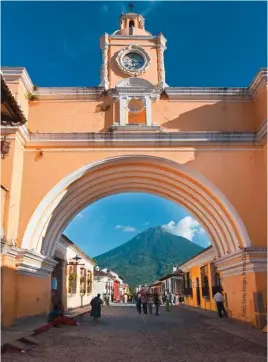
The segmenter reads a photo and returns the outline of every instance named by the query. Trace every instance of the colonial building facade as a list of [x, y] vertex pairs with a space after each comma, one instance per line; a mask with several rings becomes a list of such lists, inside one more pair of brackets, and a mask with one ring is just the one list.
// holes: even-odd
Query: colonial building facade
[[[93, 288], [94, 272], [95, 262], [67, 237], [62, 235], [55, 251], [54, 258], [56, 260], [57, 264], [52, 273], [52, 302], [62, 302], [66, 309], [73, 309], [89, 305], [94, 292]], [[54, 289], [53, 282], [53, 278], [55, 278], [57, 288]]]
[[5, 192], [2, 205], [2, 241], [5, 247], [2, 253], [2, 323], [11, 325], [15, 319], [48, 311], [51, 291], [51, 275], [57, 264], [55, 255], [62, 233], [70, 221], [86, 206], [106, 196], [122, 192], [145, 192], [155, 194], [177, 202], [191, 213], [202, 225], [211, 239], [215, 260], [233, 317], [259, 325], [261, 315], [266, 312], [266, 242], [267, 238], [266, 179], [267, 161], [266, 156], [267, 134], [267, 69], [261, 69], [247, 88], [193, 88], [169, 87], [166, 82], [164, 60], [167, 39], [161, 34], [154, 36], [146, 28], [144, 19], [140, 14], [129, 13], [120, 15], [118, 30], [101, 38], [103, 60], [100, 86], [95, 87], [67, 88], [35, 88], [25, 68], [2, 68], [3, 78], [28, 122], [6, 122], [1, 124], [2, 138], [10, 144], [9, 152], [2, 160], [1, 192]]

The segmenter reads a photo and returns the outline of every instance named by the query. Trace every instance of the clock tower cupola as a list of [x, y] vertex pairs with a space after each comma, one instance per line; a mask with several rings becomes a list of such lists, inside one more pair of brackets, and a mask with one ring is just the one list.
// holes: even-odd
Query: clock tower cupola
[[166, 49], [166, 39], [161, 33], [156, 36], [153, 35], [145, 29], [145, 20], [142, 15], [133, 12], [133, 5], [130, 5], [130, 12], [120, 15], [119, 20], [119, 29], [112, 34], [105, 33], [101, 38], [102, 58], [102, 65], [101, 82], [100, 86], [104, 88], [112, 99], [113, 109], [113, 126], [115, 130], [137, 130], [145, 129], [149, 130], [158, 128], [157, 124], [152, 121], [152, 109], [153, 103], [158, 101], [161, 93], [167, 86], [165, 79], [164, 52]]
[[132, 77], [138, 77], [148, 81], [155, 87], [162, 89], [167, 87], [165, 80], [164, 53], [166, 49], [166, 39], [161, 33], [157, 36], [153, 35], [145, 29], [145, 20], [143, 16], [133, 12], [134, 5], [130, 4], [130, 12], [120, 15], [119, 20], [119, 29], [109, 36], [106, 32], [101, 38], [102, 58], [102, 65], [101, 84], [106, 90], [115, 88], [118, 82], [124, 79]]

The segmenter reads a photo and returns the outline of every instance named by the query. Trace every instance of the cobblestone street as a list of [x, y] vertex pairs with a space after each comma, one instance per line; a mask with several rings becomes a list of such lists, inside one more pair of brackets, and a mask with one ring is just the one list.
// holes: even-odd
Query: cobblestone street
[[160, 316], [151, 315], [141, 316], [137, 315], [135, 308], [130, 306], [126, 307], [103, 307], [103, 316], [99, 323], [93, 323], [91, 318], [87, 315], [76, 318], [82, 325], [78, 327], [69, 327], [53, 328], [47, 332], [37, 337], [40, 343], [28, 352], [22, 353], [5, 354], [1, 357], [3, 362], [56, 361], [76, 362], [80, 361], [105, 362], [121, 361], [164, 362], [200, 362], [212, 361], [217, 362], [238, 362], [242, 361], [259, 362], [266, 361], [266, 352], [264, 347], [245, 338], [229, 333], [226, 325], [230, 322], [223, 319], [212, 319], [196, 312], [183, 307], [173, 307], [170, 313], [166, 312], [164, 308], [160, 308]]

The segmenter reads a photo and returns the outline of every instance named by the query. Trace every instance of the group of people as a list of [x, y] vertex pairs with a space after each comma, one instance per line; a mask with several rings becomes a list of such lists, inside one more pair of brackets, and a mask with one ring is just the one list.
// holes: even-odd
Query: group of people
[[[161, 300], [159, 295], [157, 292], [151, 293], [143, 288], [140, 293], [136, 295], [135, 299], [136, 301], [136, 307], [139, 314], [141, 314], [143, 309], [143, 314], [147, 316], [149, 308], [149, 314], [153, 314], [153, 306], [155, 306], [155, 315], [159, 316], [159, 308], [161, 304]], [[60, 325], [68, 325], [77, 326], [80, 324], [72, 318], [64, 315], [64, 309], [62, 303], [57, 303], [49, 314], [48, 321], [52, 326], [57, 327]], [[99, 294], [92, 299], [90, 304], [91, 306], [90, 316], [93, 318], [93, 321], [97, 321], [101, 316], [101, 309], [103, 302]], [[227, 313], [224, 306], [224, 298], [221, 290], [214, 295], [214, 299], [216, 303], [219, 317], [222, 318], [223, 316], [227, 319]], [[166, 296], [162, 296], [162, 301], [166, 306], [166, 311], [169, 312], [172, 304], [172, 298], [168, 295]], [[183, 302], [183, 297], [180, 293], [179, 299], [179, 303]]]
[[159, 315], [159, 307], [161, 303], [161, 301], [158, 293], [151, 294], [146, 291], [141, 291], [141, 293], [137, 294], [135, 300], [136, 298], [136, 307], [139, 314], [141, 314], [141, 313], [143, 309], [143, 314], [147, 314], [149, 308], [149, 313], [152, 314], [153, 312], [153, 304], [155, 307], [155, 315]]
[[136, 296], [135, 299], [137, 310], [140, 314], [141, 313], [143, 309], [143, 314], [147, 314], [148, 308], [151, 315], [153, 312], [153, 306], [155, 306], [156, 311], [155, 315], [159, 315], [159, 308], [160, 304], [165, 305], [167, 313], [168, 312], [169, 312], [172, 305], [180, 304], [184, 302], [184, 298], [182, 294], [180, 294], [177, 296], [168, 293], [167, 295], [159, 295], [157, 292], [151, 293], [143, 288]]

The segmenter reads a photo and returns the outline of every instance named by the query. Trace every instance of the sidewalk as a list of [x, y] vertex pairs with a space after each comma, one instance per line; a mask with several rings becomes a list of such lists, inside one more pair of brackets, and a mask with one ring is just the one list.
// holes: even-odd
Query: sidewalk
[[201, 321], [203, 322], [217, 328], [217, 329], [250, 341], [259, 345], [263, 347], [267, 347], [267, 334], [253, 327], [248, 323], [237, 320], [230, 318], [225, 319], [225, 318], [219, 319], [217, 312], [206, 310], [185, 305], [182, 306], [179, 306], [179, 308], [184, 308], [190, 311], [198, 313], [205, 318]]
[[[36, 332], [40, 331], [40, 333], [48, 328], [47, 315], [36, 316], [28, 317], [24, 319], [19, 321], [13, 326], [6, 329], [1, 329], [1, 349], [7, 344], [11, 344], [16, 341], [26, 336], [32, 335]], [[66, 312], [65, 315], [71, 317], [75, 317], [82, 314], [86, 313], [90, 310], [88, 306], [87, 307], [79, 308]]]

